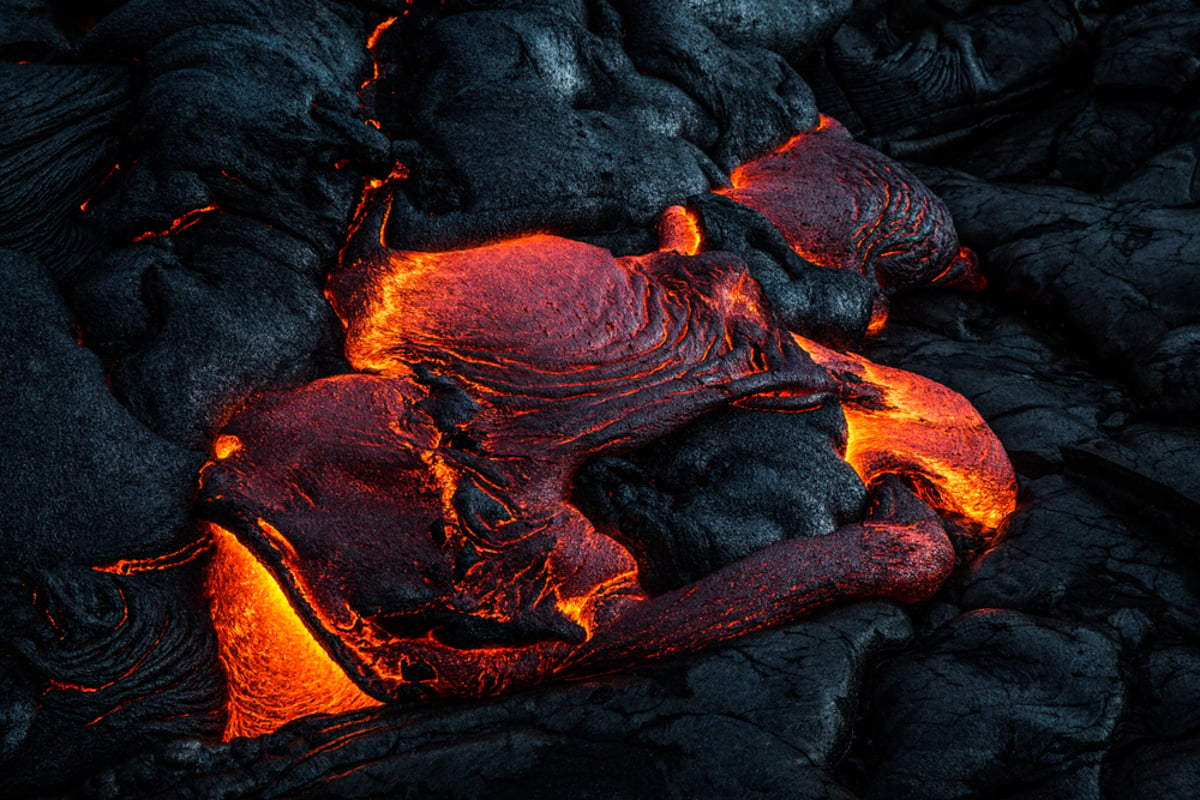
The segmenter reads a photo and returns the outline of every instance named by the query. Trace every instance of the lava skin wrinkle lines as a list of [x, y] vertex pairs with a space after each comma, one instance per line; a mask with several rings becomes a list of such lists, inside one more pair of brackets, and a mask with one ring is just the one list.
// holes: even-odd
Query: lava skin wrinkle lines
[[[988, 538], [1014, 505], [1015, 481], [1003, 450], [967, 400], [929, 380], [826, 348], [784, 329], [743, 262], [728, 252], [703, 250], [703, 225], [684, 207], [665, 212], [659, 251], [620, 259], [599, 247], [543, 233], [438, 254], [389, 249], [382, 234], [388, 201], [378, 199], [357, 225], [325, 292], [347, 330], [346, 356], [357, 371], [255, 398], [229, 420], [203, 473], [198, 508], [217, 544], [207, 584], [232, 694], [226, 737], [266, 733], [295, 716], [432, 696], [484, 696], [554, 678], [607, 673], [655, 656], [693, 650], [853, 597], [882, 596], [913, 603], [934, 594], [953, 567], [954, 553], [937, 512], [971, 520]], [[680, 589], [651, 597], [638, 582], [638, 562], [620, 542], [598, 531], [569, 501], [573, 473], [590, 457], [635, 448], [729, 403], [799, 411], [841, 401], [850, 430], [846, 458], [873, 492], [869, 515], [828, 535], [779, 541]], [[927, 282], [957, 267], [970, 285], [974, 263], [960, 252], [952, 231], [931, 245], [920, 238], [929, 203], [906, 201], [872, 205], [875, 228], [902, 229], [908, 218], [917, 255], [852, 243], [838, 267], [871, 273], [881, 287]], [[764, 161], [738, 170], [735, 187], [783, 181], [785, 199], [797, 170], [769, 168], [773, 160], [794, 158], [800, 136]], [[848, 139], [828, 117], [812, 135]], [[739, 198], [751, 204], [770, 194], [761, 187]], [[783, 214], [776, 223], [788, 234], [798, 216]]]

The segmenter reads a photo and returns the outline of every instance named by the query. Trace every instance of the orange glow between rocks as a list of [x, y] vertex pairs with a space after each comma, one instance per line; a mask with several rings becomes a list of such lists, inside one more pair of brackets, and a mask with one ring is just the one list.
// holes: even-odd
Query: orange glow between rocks
[[376, 26], [369, 35], [367, 40], [366, 45], [369, 50], [373, 50], [376, 46], [382, 34], [394, 24], [398, 18], [397, 16], [390, 16], [385, 19]]
[[[397, 20], [398, 16], [391, 16], [386, 18], [377, 25], [368, 36], [366, 43], [366, 47], [371, 56], [372, 64], [372, 74], [360, 86], [359, 91], [360, 95], [379, 79], [382, 73], [379, 60], [375, 53], [375, 49], [381, 37]], [[377, 129], [382, 129], [381, 123], [374, 118], [365, 116], [364, 121]]]
[[872, 336], [877, 335], [885, 329], [889, 313], [887, 307], [882, 305], [874, 307], [868, 326], [867, 333]]
[[294, 610], [275, 578], [231, 533], [211, 525], [215, 551], [206, 575], [206, 589], [219, 646], [219, 657], [229, 679], [228, 717], [223, 739], [269, 734], [296, 717], [321, 713], [334, 714], [378, 706], [380, 702], [364, 694], [322, 648]]
[[90, 206], [91, 203], [96, 196], [116, 173], [120, 171], [122, 165], [118, 162], [116, 162], [92, 192], [79, 206], [81, 212], [86, 212]]
[[159, 556], [141, 559], [124, 559], [107, 564], [93, 567], [96, 571], [120, 575], [128, 575], [140, 572], [157, 571], [179, 566], [189, 563], [204, 553], [211, 545], [210, 540], [205, 536], [184, 545], [176, 550]]
[[224, 434], [217, 437], [214, 443], [213, 450], [214, 456], [218, 459], [223, 459], [227, 458], [242, 448], [242, 441], [236, 436]]

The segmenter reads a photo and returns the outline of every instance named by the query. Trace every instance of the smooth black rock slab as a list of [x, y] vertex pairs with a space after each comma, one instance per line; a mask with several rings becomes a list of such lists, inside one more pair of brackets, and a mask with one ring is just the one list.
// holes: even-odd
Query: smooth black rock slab
[[883, 664], [874, 676], [868, 718], [870, 732], [858, 743], [865, 770], [862, 792], [863, 798], [968, 798], [985, 792], [993, 796], [1098, 797], [1102, 754], [1124, 709], [1125, 695], [1117, 649], [1107, 637], [1089, 628], [1001, 609], [981, 609], [952, 619], [914, 650]]
[[1118, 637], [1137, 642], [1154, 629], [1160, 636], [1172, 630], [1193, 635], [1200, 631], [1200, 595], [1194, 581], [1192, 565], [1179, 550], [1149, 531], [1138, 531], [1100, 498], [1062, 477], [1048, 477], [1027, 483], [1029, 498], [1010, 520], [1006, 540], [977, 561], [964, 578], [960, 603], [969, 608], [1009, 608], [1063, 619], [1088, 621]]
[[52, 567], [61, 562], [79, 565], [97, 565], [125, 558], [154, 556], [177, 548], [192, 536], [187, 505], [194, 490], [194, 476], [203, 459], [156, 436], [131, 415], [109, 391], [103, 366], [94, 353], [77, 343], [75, 327], [49, 276], [33, 258], [0, 250], [0, 271], [6, 276], [8, 307], [0, 317], [0, 509], [0, 560], [8, 571]]
[[1084, 347], [1107, 362], [1106, 367], [1130, 382], [1149, 411], [1185, 417], [1200, 407], [1200, 394], [1187, 366], [1197, 362], [1200, 342], [1193, 329], [1200, 320], [1200, 241], [1195, 236], [1200, 217], [1197, 209], [1160, 207], [1146, 202], [1124, 203], [1062, 187], [991, 184], [963, 174], [922, 174], [946, 200], [966, 242], [980, 250], [985, 271], [1012, 293], [1058, 317]]

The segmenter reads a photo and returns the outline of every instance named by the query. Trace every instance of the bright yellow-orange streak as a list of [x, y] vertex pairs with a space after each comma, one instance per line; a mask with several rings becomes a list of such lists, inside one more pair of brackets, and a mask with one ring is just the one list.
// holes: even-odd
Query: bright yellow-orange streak
[[229, 532], [212, 525], [215, 552], [206, 576], [206, 590], [218, 639], [220, 659], [228, 676], [229, 698], [225, 740], [271, 733], [290, 720], [316, 713], [334, 714], [381, 705], [378, 701], [362, 692], [316, 641], [292, 607], [276, 580], [251, 552]]
[[217, 437], [214, 443], [213, 451], [215, 456], [218, 460], [226, 458], [243, 448], [242, 442], [238, 437], [233, 435], [224, 434]]
[[873, 309], [869, 323], [867, 333], [872, 336], [878, 334], [885, 329], [888, 318], [888, 311], [886, 307]]
[[674, 205], [665, 209], [660, 217], [658, 225], [659, 249], [665, 252], [674, 252], [681, 255], [692, 256], [696, 255], [702, 250], [703, 236], [699, 220], [694, 212], [682, 206]]
[[374, 49], [383, 33], [397, 21], [398, 17], [392, 16], [385, 19], [377, 25], [369, 35], [367, 41], [367, 49]]
[[967, 399], [943, 385], [913, 373], [877, 364], [856, 355], [838, 353], [796, 335], [795, 340], [820, 364], [836, 372], [851, 372], [880, 394], [878, 401], [859, 404], [847, 402], [843, 406], [849, 432], [845, 458], [868, 485], [883, 474], [896, 474], [912, 479], [918, 492], [936, 508], [964, 516], [987, 528], [995, 530], [1016, 507], [1016, 482], [1014, 470], [999, 440]]
[[137, 559], [123, 559], [112, 563], [92, 567], [96, 571], [120, 575], [128, 575], [140, 572], [158, 571], [184, 565], [196, 559], [211, 546], [211, 542], [204, 536], [186, 544], [174, 551], [159, 556]]

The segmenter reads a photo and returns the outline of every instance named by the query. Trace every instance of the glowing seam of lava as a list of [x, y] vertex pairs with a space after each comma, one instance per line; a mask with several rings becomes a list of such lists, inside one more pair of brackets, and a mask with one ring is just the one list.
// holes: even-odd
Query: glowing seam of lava
[[211, 544], [207, 537], [202, 537], [185, 544], [176, 550], [160, 556], [141, 559], [124, 559], [91, 568], [97, 571], [120, 575], [129, 575], [140, 572], [157, 571], [190, 563], [207, 551]]
[[[372, 65], [372, 75], [361, 84], [359, 90], [360, 94], [380, 78], [381, 74], [380, 64], [375, 52], [376, 47], [381, 37], [397, 20], [398, 16], [390, 16], [381, 21], [371, 32], [366, 41], [366, 47], [370, 54]], [[377, 129], [382, 130], [381, 122], [373, 118], [364, 116], [364, 121]]]
[[196, 224], [208, 213], [221, 210], [215, 202], [202, 207], [190, 210], [174, 220], [167, 228], [161, 231], [147, 231], [134, 237], [132, 241], [139, 242], [149, 238], [172, 236]]
[[79, 208], [81, 212], [86, 212], [94, 199], [113, 176], [115, 174], [120, 171], [121, 167], [120, 162], [116, 162], [96, 186], [86, 199], [80, 204]]

